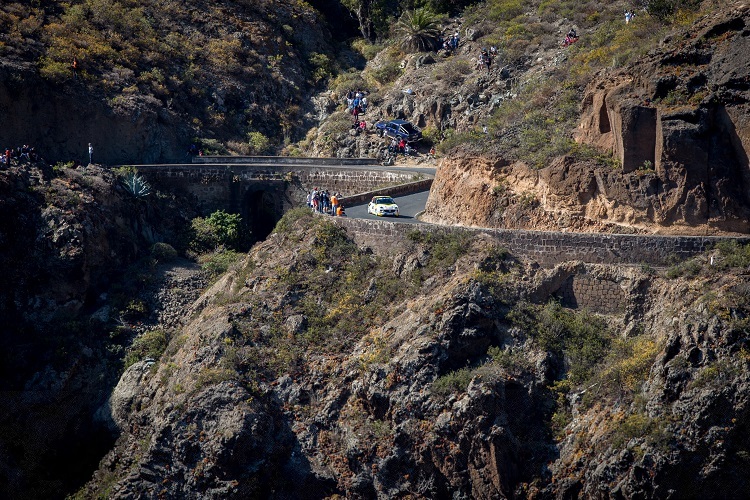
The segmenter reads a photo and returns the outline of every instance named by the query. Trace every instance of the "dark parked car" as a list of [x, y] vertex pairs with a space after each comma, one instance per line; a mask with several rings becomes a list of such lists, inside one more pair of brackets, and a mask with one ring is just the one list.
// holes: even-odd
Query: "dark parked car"
[[378, 121], [375, 125], [378, 135], [392, 137], [398, 139], [404, 139], [408, 142], [414, 142], [420, 140], [422, 137], [422, 133], [419, 128], [404, 120], [393, 120], [389, 121]]

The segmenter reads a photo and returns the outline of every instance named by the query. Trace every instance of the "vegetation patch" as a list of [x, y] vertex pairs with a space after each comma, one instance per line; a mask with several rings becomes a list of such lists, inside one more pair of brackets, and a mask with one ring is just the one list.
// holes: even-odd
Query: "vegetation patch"
[[566, 377], [575, 385], [579, 385], [589, 380], [593, 374], [594, 368], [604, 357], [609, 350], [613, 336], [603, 319], [585, 311], [575, 312], [564, 308], [557, 302], [550, 302], [544, 306], [536, 306], [526, 303], [520, 303], [507, 315], [511, 321], [530, 335], [541, 348], [554, 354], [564, 356], [566, 367]]
[[741, 244], [734, 240], [724, 240], [717, 243], [715, 248], [718, 250], [721, 258], [718, 263], [719, 266], [725, 268], [747, 268], [750, 264], [750, 244]]
[[167, 334], [164, 330], [157, 329], [146, 332], [136, 338], [126, 353], [124, 361], [124, 368], [128, 368], [135, 363], [144, 359], [150, 358], [154, 360], [159, 360], [161, 356], [165, 351], [168, 344], [169, 338]]
[[668, 423], [666, 418], [653, 418], [638, 411], [627, 416], [616, 422], [612, 437], [612, 446], [616, 448], [625, 448], [631, 440], [636, 440], [645, 444], [663, 451], [668, 451], [669, 445], [673, 439], [673, 435], [668, 429]]
[[208, 252], [215, 252], [220, 248], [231, 248], [236, 250], [242, 248], [247, 240], [247, 229], [243, 226], [241, 216], [237, 214], [231, 214], [221, 210], [217, 210], [205, 218], [199, 216], [191, 221], [192, 235], [190, 245], [191, 251], [200, 254]]
[[464, 368], [447, 373], [440, 377], [433, 382], [431, 386], [431, 393], [442, 396], [446, 396], [453, 393], [465, 392], [473, 377], [473, 371], [468, 368]]

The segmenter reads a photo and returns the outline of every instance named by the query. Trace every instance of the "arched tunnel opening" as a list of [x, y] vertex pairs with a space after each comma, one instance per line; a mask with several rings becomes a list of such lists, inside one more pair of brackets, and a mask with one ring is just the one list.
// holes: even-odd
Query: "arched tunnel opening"
[[242, 206], [241, 215], [243, 220], [250, 230], [252, 237], [252, 242], [264, 240], [273, 230], [276, 224], [283, 214], [277, 194], [275, 192], [263, 190], [257, 190], [253, 191], [249, 191], [245, 194]]

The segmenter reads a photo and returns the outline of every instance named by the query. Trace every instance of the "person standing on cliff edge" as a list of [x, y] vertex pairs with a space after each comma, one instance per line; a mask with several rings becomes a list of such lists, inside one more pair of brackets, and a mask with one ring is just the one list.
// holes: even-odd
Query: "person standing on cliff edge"
[[89, 164], [92, 164], [93, 148], [92, 144], [90, 142], [88, 145], [89, 160]]

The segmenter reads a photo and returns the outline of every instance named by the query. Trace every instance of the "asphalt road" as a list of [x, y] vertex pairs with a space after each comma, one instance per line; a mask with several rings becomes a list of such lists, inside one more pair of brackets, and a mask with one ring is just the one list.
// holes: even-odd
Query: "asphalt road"
[[415, 218], [416, 214], [424, 210], [429, 193], [429, 189], [415, 194], [398, 197], [393, 198], [399, 207], [400, 217], [380, 217], [373, 215], [367, 213], [367, 204], [348, 206], [345, 209], [348, 217], [367, 219], [371, 220], [384, 219], [395, 222], [410, 223], [421, 223]]

